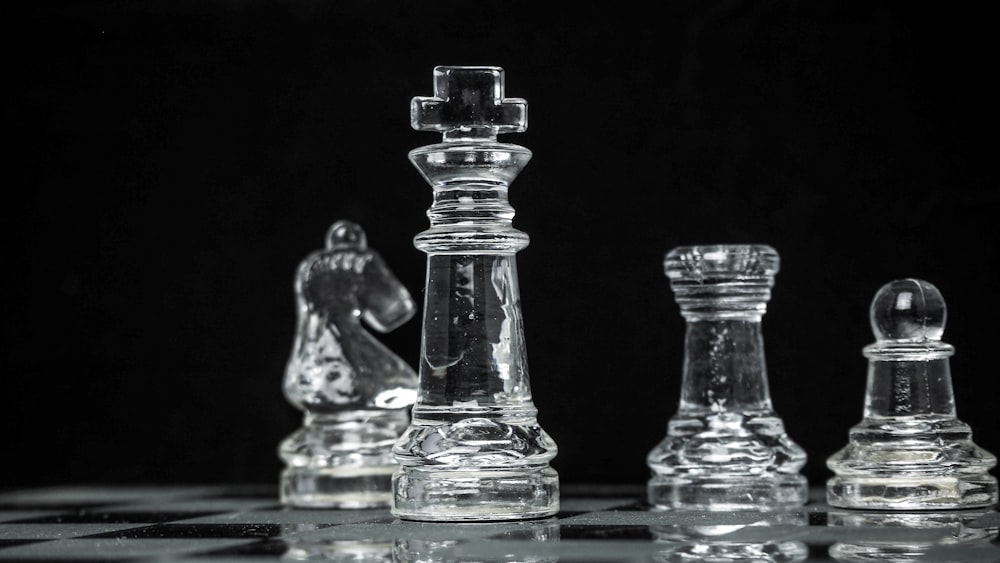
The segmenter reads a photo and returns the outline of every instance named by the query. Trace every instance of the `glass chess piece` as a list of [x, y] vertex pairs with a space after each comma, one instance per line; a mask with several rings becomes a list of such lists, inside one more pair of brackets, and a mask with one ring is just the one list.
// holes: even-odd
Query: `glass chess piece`
[[646, 457], [653, 476], [648, 482], [648, 502], [657, 509], [730, 510], [766, 510], [801, 506], [807, 501], [808, 483], [799, 472], [806, 462], [806, 452], [788, 437], [782, 421], [772, 408], [767, 377], [761, 322], [779, 266], [779, 254], [767, 245], [714, 245], [678, 247], [665, 254], [664, 268], [686, 324], [682, 384], [678, 411], [668, 420], [667, 435]]
[[942, 341], [946, 318], [945, 301], [936, 286], [920, 279], [901, 279], [890, 282], [878, 290], [870, 306], [870, 322], [876, 341], [863, 349], [868, 361], [867, 385], [862, 422], [850, 429], [848, 445], [827, 459], [827, 466], [835, 474], [827, 481], [827, 501], [831, 506], [856, 509], [929, 510], [970, 508], [995, 504], [998, 500], [997, 479], [987, 472], [996, 465], [996, 457], [973, 443], [971, 428], [956, 417], [949, 358], [954, 354], [953, 346]]
[[297, 408], [305, 412], [303, 425], [279, 444], [279, 455], [286, 465], [281, 475], [280, 496], [283, 504], [296, 507], [335, 508], [386, 507], [391, 503], [391, 477], [397, 466], [391, 448], [409, 422], [408, 408], [416, 401], [417, 375], [412, 368], [368, 332], [362, 323], [380, 332], [389, 332], [413, 317], [417, 309], [408, 291], [391, 272], [379, 254], [368, 247], [365, 233], [359, 225], [348, 221], [336, 221], [327, 232], [325, 249], [312, 253], [301, 262], [295, 278], [297, 328], [284, 379], [284, 395]]
[[555, 443], [538, 423], [530, 389], [515, 253], [528, 245], [528, 235], [512, 227], [513, 209], [508, 201], [508, 187], [533, 154], [522, 146], [497, 142], [498, 134], [524, 131], [527, 126], [527, 104], [522, 98], [504, 98], [504, 73], [500, 67], [439, 66], [434, 69], [434, 97], [413, 97], [410, 122], [415, 130], [442, 132], [443, 142], [411, 150], [409, 158], [433, 189], [433, 203], [427, 212], [431, 227], [415, 236], [414, 246], [428, 254], [418, 394], [409, 426], [393, 450], [400, 467], [393, 478], [394, 497], [392, 514], [404, 519], [434, 521], [508, 520], [546, 517], [559, 511], [559, 480], [549, 463], [558, 451]]

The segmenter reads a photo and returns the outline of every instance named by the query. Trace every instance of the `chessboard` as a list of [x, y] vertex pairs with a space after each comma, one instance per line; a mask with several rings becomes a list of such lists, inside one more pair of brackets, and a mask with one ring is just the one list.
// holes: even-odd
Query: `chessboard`
[[278, 501], [276, 485], [130, 486], [65, 486], [0, 492], [0, 560], [37, 561], [202, 561], [206, 563], [315, 560], [383, 562], [506, 562], [761, 561], [1000, 561], [1000, 515], [995, 507], [978, 511], [909, 513], [836, 511], [824, 503], [822, 489], [813, 489], [810, 502], [798, 510], [779, 512], [698, 512], [653, 510], [645, 503], [641, 486], [563, 486], [561, 510], [556, 517], [528, 521], [456, 524], [402, 521], [385, 509], [330, 510], [285, 508]]

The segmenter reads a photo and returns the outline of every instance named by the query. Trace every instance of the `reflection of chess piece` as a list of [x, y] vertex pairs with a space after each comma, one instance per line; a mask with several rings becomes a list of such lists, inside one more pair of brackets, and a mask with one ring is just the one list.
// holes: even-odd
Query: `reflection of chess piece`
[[877, 292], [870, 309], [870, 319], [876, 342], [865, 347], [864, 352], [869, 361], [863, 420], [850, 430], [849, 443], [828, 459], [827, 465], [835, 474], [826, 485], [829, 505], [846, 508], [915, 510], [966, 508], [995, 504], [998, 499], [997, 479], [987, 473], [996, 463], [995, 457], [972, 442], [971, 428], [956, 418], [949, 359], [955, 348], [941, 340], [946, 320], [945, 302], [936, 287], [922, 280], [904, 279], [888, 283]]
[[[809, 524], [806, 512], [794, 511], [765, 514], [736, 513], [726, 523], [707, 525], [686, 523], [682, 524], [658, 525], [651, 527], [657, 544], [665, 547], [656, 553], [653, 560], [661, 563], [698, 562], [722, 563], [727, 562], [786, 563], [805, 561], [809, 554], [808, 546], [798, 538], [802, 536], [802, 529]], [[697, 519], [692, 513], [686, 516], [687, 520]], [[713, 515], [714, 522], [721, 520], [717, 515]]]
[[997, 561], [1000, 553], [990, 542], [997, 537], [998, 528], [980, 526], [977, 521], [987, 512], [983, 509], [932, 512], [866, 511], [828, 511], [828, 526], [845, 528], [844, 538], [829, 547], [829, 555], [838, 562], [870, 562], [903, 563], [926, 560], [970, 563], [976, 561]]
[[395, 563], [553, 563], [560, 560], [556, 544], [559, 540], [560, 525], [556, 518], [518, 522], [460, 523], [442, 527], [416, 524], [412, 523], [396, 538], [393, 551]]
[[329, 228], [325, 249], [309, 255], [299, 266], [295, 285], [298, 314], [297, 333], [285, 374], [284, 391], [290, 403], [305, 411], [304, 425], [281, 443], [278, 452], [287, 465], [281, 476], [281, 501], [290, 506], [354, 508], [388, 506], [391, 498], [391, 475], [397, 466], [390, 449], [409, 421], [407, 409], [415, 401], [416, 375], [410, 366], [372, 336], [360, 322], [386, 333], [413, 317], [416, 309], [408, 291], [389, 271], [379, 254], [367, 248], [366, 233], [356, 224], [340, 220]]
[[412, 423], [394, 449], [400, 468], [394, 477], [394, 515], [411, 520], [461, 521], [526, 519], [554, 515], [559, 509], [559, 477], [549, 464], [558, 451], [555, 443], [538, 424], [530, 390], [515, 254], [528, 245], [528, 235], [511, 227], [514, 211], [508, 201], [508, 186], [532, 156], [528, 148], [496, 141], [498, 134], [523, 131], [528, 126], [525, 100], [503, 97], [503, 70], [496, 67], [436, 67], [433, 97], [416, 97], [411, 103], [411, 119], [414, 129], [443, 132], [444, 142], [414, 149], [408, 156], [433, 188], [433, 202], [428, 212], [431, 227], [415, 237], [415, 246], [428, 254], [418, 398], [412, 410]]
[[806, 461], [806, 453], [786, 435], [782, 421], [773, 410], [768, 387], [761, 322], [779, 264], [777, 251], [765, 245], [718, 245], [673, 248], [665, 257], [664, 268], [686, 324], [682, 387], [678, 412], [669, 421], [667, 435], [646, 457], [653, 474], [648, 483], [648, 502], [655, 507], [715, 510], [758, 510], [800, 506], [806, 502], [808, 490], [806, 479], [799, 473]]
[[391, 541], [354, 540], [319, 540], [314, 538], [304, 539], [292, 536], [285, 540], [288, 546], [281, 558], [282, 562], [301, 561], [320, 561], [350, 563], [395, 563], [393, 552], [393, 545]]
[[337, 561], [359, 563], [551, 563], [559, 560], [560, 522], [555, 518], [508, 522], [463, 522], [442, 526], [437, 524], [399, 520], [391, 523], [374, 524], [369, 520], [341, 523], [287, 535], [283, 539], [287, 546], [282, 561]]

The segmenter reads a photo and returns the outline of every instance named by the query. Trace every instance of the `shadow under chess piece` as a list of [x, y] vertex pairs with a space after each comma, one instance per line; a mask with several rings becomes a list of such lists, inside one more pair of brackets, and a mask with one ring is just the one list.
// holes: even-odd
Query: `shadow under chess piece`
[[508, 187], [533, 154], [523, 146], [497, 142], [498, 134], [524, 131], [527, 126], [527, 101], [503, 96], [503, 70], [497, 67], [435, 67], [434, 97], [415, 97], [411, 103], [411, 124], [415, 129], [442, 132], [443, 142], [413, 149], [408, 156], [433, 189], [433, 203], [427, 213], [431, 227], [415, 236], [414, 245], [428, 255], [423, 317], [418, 399], [412, 410], [412, 422], [393, 450], [400, 467], [393, 479], [393, 514], [403, 519], [437, 521], [512, 520], [552, 516], [559, 510], [559, 476], [549, 463], [557, 453], [557, 445], [539, 424], [530, 389], [515, 253], [528, 245], [528, 235], [512, 227], [514, 211], [508, 200]]
[[389, 506], [391, 499], [391, 477], [397, 466], [390, 449], [409, 423], [409, 408], [416, 399], [417, 375], [412, 368], [369, 333], [360, 321], [380, 332], [388, 332], [412, 318], [417, 309], [409, 293], [387, 267], [380, 255], [367, 247], [366, 235], [358, 224], [339, 220], [329, 228], [325, 249], [310, 254], [299, 266], [295, 282], [297, 309], [297, 331], [284, 379], [284, 393], [290, 402], [305, 413], [303, 426], [280, 443], [279, 454], [287, 466], [281, 474], [280, 494], [282, 503], [294, 507], [356, 508]]
[[765, 245], [718, 245], [675, 248], [666, 254], [664, 268], [686, 324], [682, 387], [678, 412], [669, 420], [666, 438], [648, 453], [647, 461], [653, 475], [648, 484], [648, 503], [659, 509], [681, 508], [699, 510], [766, 510], [801, 506], [807, 501], [808, 489], [806, 478], [799, 473], [806, 461], [806, 452], [786, 435], [783, 423], [772, 407], [768, 384], [761, 322], [779, 266], [778, 252]]
[[869, 361], [863, 420], [849, 431], [849, 444], [827, 460], [827, 466], [836, 475], [827, 481], [827, 504], [841, 508], [916, 510], [956, 509], [992, 505], [998, 501], [997, 479], [987, 473], [996, 463], [996, 457], [973, 443], [971, 428], [956, 417], [949, 359], [955, 348], [941, 341], [946, 321], [946, 305], [938, 289], [926, 281], [915, 279], [901, 279], [886, 284], [875, 295], [870, 308], [871, 326], [877, 341], [863, 349]]

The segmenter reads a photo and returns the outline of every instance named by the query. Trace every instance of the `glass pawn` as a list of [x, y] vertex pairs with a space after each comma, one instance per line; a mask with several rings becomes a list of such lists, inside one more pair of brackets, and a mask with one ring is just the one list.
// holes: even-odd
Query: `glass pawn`
[[996, 457], [973, 443], [971, 428], [957, 418], [950, 369], [950, 359], [955, 347], [942, 341], [946, 318], [945, 301], [936, 286], [920, 279], [901, 279], [890, 282], [878, 290], [870, 306], [870, 322], [876, 341], [862, 350], [868, 361], [867, 387], [862, 421], [849, 430], [849, 443], [826, 461], [834, 476], [827, 481], [827, 500], [831, 506], [856, 509], [929, 510], [970, 508], [995, 504], [998, 500], [998, 480], [987, 472], [996, 465]]
[[295, 281], [297, 329], [284, 380], [284, 395], [293, 405], [305, 412], [304, 424], [279, 444], [279, 455], [287, 465], [281, 474], [280, 499], [287, 506], [322, 508], [361, 508], [389, 506], [391, 499], [391, 476], [397, 466], [390, 449], [409, 423], [408, 409], [416, 399], [417, 375], [409, 365], [371, 335], [361, 322], [380, 332], [389, 332], [413, 317], [417, 309], [408, 291], [388, 268], [379, 254], [368, 247], [364, 230], [352, 221], [337, 221], [328, 230], [325, 249], [310, 254], [300, 264]]
[[441, 66], [434, 69], [434, 97], [413, 97], [410, 118], [415, 130], [442, 132], [443, 142], [411, 150], [409, 158], [433, 189], [433, 202], [427, 213], [431, 227], [415, 236], [415, 247], [428, 254], [418, 395], [410, 425], [393, 450], [400, 467], [393, 479], [394, 495], [393, 514], [404, 519], [434, 521], [514, 520], [555, 515], [559, 506], [559, 477], [549, 464], [558, 451], [555, 443], [538, 423], [530, 389], [515, 253], [528, 245], [528, 235], [511, 227], [514, 211], [508, 201], [508, 187], [533, 154], [519, 145], [496, 142], [498, 134], [524, 131], [527, 126], [527, 104], [522, 98], [504, 98], [504, 73], [500, 67]]
[[714, 245], [677, 247], [666, 254], [664, 268], [686, 324], [682, 385], [678, 410], [668, 422], [667, 435], [646, 457], [653, 476], [648, 482], [648, 503], [658, 509], [731, 510], [765, 510], [801, 506], [808, 498], [808, 483], [799, 472], [806, 462], [806, 453], [786, 435], [783, 422], [772, 409], [767, 377], [761, 322], [779, 266], [779, 254], [767, 245]]

